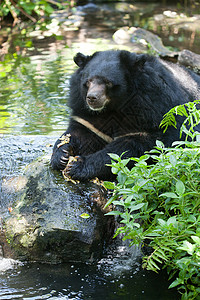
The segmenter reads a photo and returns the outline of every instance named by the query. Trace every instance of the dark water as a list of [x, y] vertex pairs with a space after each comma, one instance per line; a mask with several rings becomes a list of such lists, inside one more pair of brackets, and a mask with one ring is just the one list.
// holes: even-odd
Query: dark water
[[121, 276], [117, 275], [116, 276], [110, 275], [106, 276], [104, 271], [98, 269], [98, 266], [76, 265], [71, 265], [67, 264], [61, 265], [56, 265], [52, 267], [40, 265], [35, 263], [21, 266], [6, 272], [0, 277], [0, 299], [54, 299], [90, 299], [99, 300], [104, 299], [108, 300], [113, 299], [121, 299], [125, 300], [129, 299], [136, 300], [145, 300], [149, 299], [162, 300], [174, 300], [178, 298], [172, 293], [166, 293], [167, 286], [165, 281], [161, 279], [158, 275], [147, 273], [141, 270], [139, 266], [135, 264], [132, 271], [122, 273]]
[[[112, 34], [119, 26], [138, 26], [158, 32], [164, 39], [165, 45], [169, 45], [180, 49], [187, 48], [199, 53], [200, 45], [198, 30], [180, 29], [176, 31], [174, 25], [167, 24], [161, 25], [156, 21], [164, 11], [178, 11], [177, 5], [163, 6], [148, 1], [148, 5], [144, 3], [134, 4], [134, 14], [128, 16], [129, 6], [125, 3], [111, 4], [105, 16], [99, 12], [90, 16], [86, 14], [86, 21], [79, 31], [65, 31], [47, 38], [43, 36], [39, 30], [32, 31], [32, 35], [23, 34], [13, 36], [9, 53], [5, 55], [0, 63], [0, 184], [13, 178], [22, 173], [26, 165], [42, 154], [51, 153], [53, 144], [58, 136], [66, 129], [68, 120], [69, 112], [66, 104], [69, 92], [69, 78], [75, 68], [72, 58], [79, 51], [90, 54], [98, 50], [118, 48], [112, 40]], [[168, 290], [167, 277], [165, 271], [158, 274], [141, 270], [141, 252], [118, 241], [113, 244], [104, 255], [101, 261], [93, 265], [68, 264], [56, 265], [45, 265], [34, 263], [18, 264], [10, 260], [0, 259], [0, 299], [97, 299], [174, 300], [179, 298], [175, 290]], [[4, 195], [0, 186], [0, 209], [2, 218], [7, 216], [9, 207], [14, 199], [14, 193]], [[178, 8], [191, 17], [192, 12], [183, 7]], [[125, 44], [122, 49], [130, 49]], [[127, 5], [127, 14], [124, 8]]]

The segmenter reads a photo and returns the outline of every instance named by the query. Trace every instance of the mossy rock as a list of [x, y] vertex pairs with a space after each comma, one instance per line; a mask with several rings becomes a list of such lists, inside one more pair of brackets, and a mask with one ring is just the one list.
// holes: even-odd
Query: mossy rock
[[[105, 216], [104, 206], [107, 201], [107, 192], [102, 186], [92, 183], [83, 184], [66, 182], [60, 173], [53, 171], [49, 165], [49, 157], [45, 156], [27, 166], [23, 176], [19, 177], [19, 184], [20, 188], [17, 197], [9, 218], [4, 221], [4, 230], [6, 238], [15, 257], [22, 260], [56, 263], [74, 261], [84, 262], [93, 260], [100, 257], [106, 243], [108, 243], [113, 233], [114, 223], [113, 218], [109, 216]], [[21, 180], [24, 184], [20, 184]]]

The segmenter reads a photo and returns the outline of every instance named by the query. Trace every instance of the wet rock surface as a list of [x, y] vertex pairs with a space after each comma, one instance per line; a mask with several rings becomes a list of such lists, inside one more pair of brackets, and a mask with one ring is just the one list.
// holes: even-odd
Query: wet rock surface
[[[45, 156], [27, 166], [24, 175], [20, 177], [19, 182], [22, 180], [21, 190], [18, 190], [18, 196], [9, 217], [3, 221], [3, 226], [6, 238], [13, 252], [13, 257], [22, 260], [37, 261], [53, 263], [57, 263], [71, 261], [81, 261], [79, 262], [92, 261], [101, 255], [105, 244], [111, 238], [113, 231], [113, 219], [104, 215], [105, 212], [103, 208], [106, 202], [106, 192], [103, 187], [92, 183], [75, 185], [64, 181], [60, 174], [55, 174], [49, 165], [49, 156]], [[85, 220], [81, 215], [86, 213], [89, 217]]]

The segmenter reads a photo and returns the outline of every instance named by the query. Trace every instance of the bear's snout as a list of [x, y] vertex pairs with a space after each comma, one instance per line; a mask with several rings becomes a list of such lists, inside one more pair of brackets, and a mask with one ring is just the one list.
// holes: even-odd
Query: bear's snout
[[88, 103], [93, 104], [96, 100], [97, 102], [99, 98], [100, 100], [101, 95], [97, 93], [88, 93], [87, 95], [87, 99], [86, 97]]
[[94, 79], [87, 82], [88, 89], [86, 97], [86, 101], [88, 105], [91, 110], [102, 110], [106, 104], [109, 100], [106, 94], [106, 84], [102, 83], [100, 84], [97, 82], [99, 81]]

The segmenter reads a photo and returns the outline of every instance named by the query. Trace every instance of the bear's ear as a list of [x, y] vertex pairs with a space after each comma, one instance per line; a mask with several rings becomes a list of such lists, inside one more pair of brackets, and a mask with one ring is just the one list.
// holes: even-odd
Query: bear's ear
[[140, 55], [133, 53], [130, 52], [125, 50], [121, 50], [123, 51], [120, 51], [120, 60], [121, 64], [125, 66], [129, 71], [132, 71], [143, 66], [146, 60], [145, 56], [144, 55]]
[[89, 60], [89, 56], [85, 56], [85, 55], [79, 52], [79, 54], [78, 52], [74, 58], [74, 62], [81, 68], [83, 68]]

